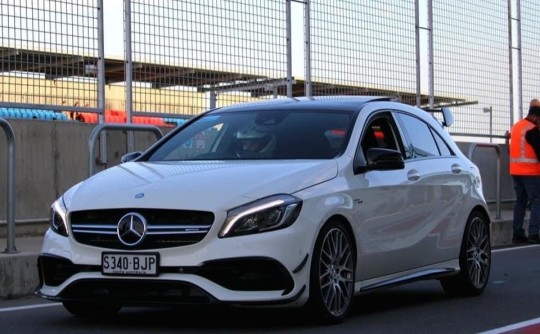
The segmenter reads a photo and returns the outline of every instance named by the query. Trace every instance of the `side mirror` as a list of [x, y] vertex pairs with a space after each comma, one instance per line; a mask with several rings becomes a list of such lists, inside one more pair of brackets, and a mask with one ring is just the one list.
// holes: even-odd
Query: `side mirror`
[[360, 173], [372, 170], [393, 170], [404, 169], [404, 161], [401, 152], [394, 150], [379, 148], [369, 148], [365, 158], [365, 162], [360, 161], [355, 168], [355, 172]]
[[449, 127], [453, 124], [454, 120], [453, 114], [450, 108], [446, 107], [443, 107], [441, 110], [443, 114], [443, 124], [441, 124], [445, 127]]
[[138, 151], [136, 152], [134, 152], [128, 153], [122, 156], [120, 160], [120, 163], [123, 163], [135, 160], [136, 159], [142, 155], [142, 152]]

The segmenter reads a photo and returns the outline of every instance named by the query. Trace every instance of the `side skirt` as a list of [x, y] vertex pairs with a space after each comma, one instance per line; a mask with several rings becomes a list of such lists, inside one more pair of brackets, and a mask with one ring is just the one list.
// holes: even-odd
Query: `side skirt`
[[459, 264], [459, 260], [454, 260], [430, 266], [419, 268], [415, 270], [397, 273], [373, 279], [361, 281], [357, 281], [355, 285], [355, 294], [359, 294], [376, 290], [400, 285], [420, 280], [435, 279], [456, 275], [459, 273], [460, 269]]

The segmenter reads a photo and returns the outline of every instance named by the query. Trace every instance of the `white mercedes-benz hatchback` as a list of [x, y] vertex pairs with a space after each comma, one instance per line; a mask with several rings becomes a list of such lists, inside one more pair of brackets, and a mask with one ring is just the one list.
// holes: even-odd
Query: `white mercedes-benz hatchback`
[[38, 262], [40, 281], [37, 294], [50, 300], [61, 301], [68, 311], [78, 316], [95, 316], [114, 313], [124, 306], [222, 303], [240, 306], [305, 307], [320, 319], [335, 323], [346, 316], [356, 295], [421, 279], [437, 279], [448, 294], [462, 296], [479, 295], [487, 286], [491, 265], [490, 221], [478, 168], [465, 157], [445, 129], [452, 121], [451, 113], [444, 107], [440, 116], [387, 98], [369, 97], [321, 97], [281, 99], [237, 105], [210, 110], [176, 129], [145, 151], [126, 156], [126, 162], [99, 173], [72, 187], [52, 205], [50, 223]]

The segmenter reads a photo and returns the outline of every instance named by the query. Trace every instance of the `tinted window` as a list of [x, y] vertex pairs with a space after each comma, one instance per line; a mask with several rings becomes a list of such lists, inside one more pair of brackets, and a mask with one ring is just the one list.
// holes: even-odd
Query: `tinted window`
[[182, 129], [149, 156], [149, 161], [176, 160], [225, 160], [248, 159], [327, 159], [334, 158], [343, 148], [348, 135], [352, 114], [333, 110], [325, 111], [281, 110], [227, 112], [208, 114]]
[[449, 148], [445, 141], [432, 129], [431, 130], [438, 146], [441, 156], [452, 156], [454, 155], [453, 151]]
[[411, 151], [412, 158], [417, 158], [435, 156], [440, 156], [439, 150], [429, 125], [417, 118], [400, 113], [398, 116], [408, 135], [410, 142], [409, 150]]
[[365, 129], [362, 139], [361, 144], [362, 150], [365, 156], [367, 154], [367, 150], [371, 148], [383, 148], [387, 149], [398, 150], [399, 145], [398, 144], [396, 134], [392, 125], [387, 116], [379, 116], [374, 119], [370, 121]]

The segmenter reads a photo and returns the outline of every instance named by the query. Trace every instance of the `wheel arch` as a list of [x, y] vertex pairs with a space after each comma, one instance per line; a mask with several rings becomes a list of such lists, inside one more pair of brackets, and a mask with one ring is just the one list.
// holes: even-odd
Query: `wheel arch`
[[[488, 284], [491, 268], [491, 234], [489, 214], [483, 206], [477, 206], [472, 209], [467, 219], [460, 249], [459, 262], [460, 270], [457, 275], [450, 277], [441, 279], [440, 282], [447, 295], [454, 297], [476, 296], [481, 294]], [[475, 217], [482, 219], [482, 229], [473, 228], [473, 224], [476, 224]], [[482, 236], [482, 230], [487, 234]]]
[[475, 212], [478, 212], [484, 216], [484, 218], [489, 226], [490, 226], [492, 222], [489, 213], [485, 207], [481, 205], [474, 206], [470, 213], [469, 216]]
[[[357, 259], [356, 248], [357, 250], [356, 239], [350, 221], [344, 216], [339, 214], [335, 214], [330, 216], [320, 224], [315, 241], [310, 262], [309, 298], [305, 306], [322, 324], [335, 324], [341, 322], [349, 312], [351, 307], [355, 289], [355, 275]], [[329, 251], [336, 254], [325, 255], [326, 260], [322, 260], [322, 249], [327, 242], [326, 237], [335, 238], [335, 229], [339, 229], [338, 235], [348, 234], [347, 235], [351, 257], [349, 254], [343, 258], [343, 248], [337, 253], [333, 250]], [[340, 273], [344, 269], [345, 273], [350, 273], [350, 280], [347, 281], [346, 277]], [[336, 258], [347, 259], [349, 260], [335, 262]], [[321, 277], [325, 278], [326, 284], [321, 284]], [[340, 288], [331, 287], [339, 284]], [[320, 268], [321, 262], [326, 264]], [[324, 271], [322, 277], [320, 269]], [[339, 256], [333, 256], [339, 253]]]
[[353, 227], [352, 226], [350, 222], [345, 216], [338, 214], [334, 214], [327, 219], [324, 224], [321, 225], [321, 230], [327, 224], [333, 221], [335, 222], [339, 222], [343, 224], [347, 232], [351, 238], [351, 242], [353, 247], [353, 252], [355, 259], [355, 263], [357, 260], [357, 250], [358, 252], [357, 242]]

